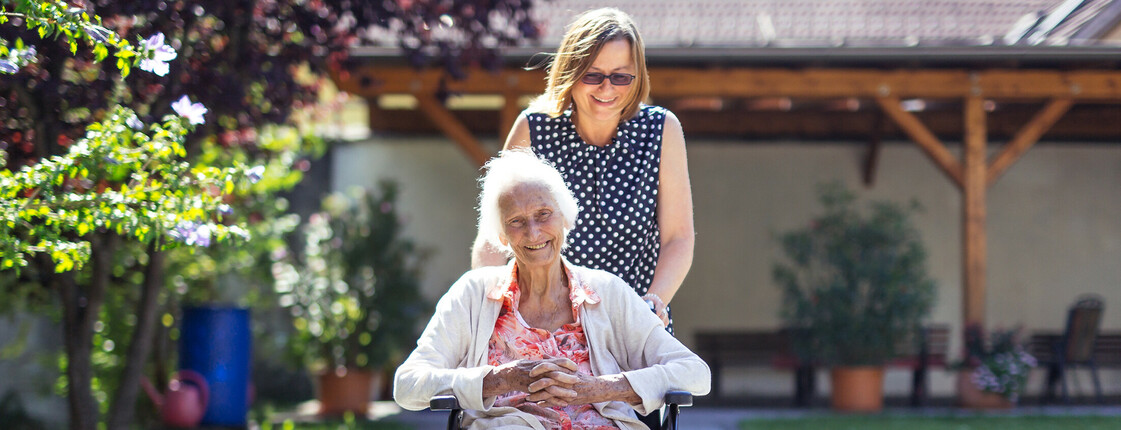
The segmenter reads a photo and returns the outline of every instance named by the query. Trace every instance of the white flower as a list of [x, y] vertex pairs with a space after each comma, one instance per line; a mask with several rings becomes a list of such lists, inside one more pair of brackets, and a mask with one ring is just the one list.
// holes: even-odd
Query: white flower
[[142, 123], [137, 116], [133, 115], [126, 119], [126, 125], [133, 129], [139, 130], [144, 127], [143, 121]]
[[143, 70], [151, 72], [161, 77], [166, 75], [169, 71], [169, 67], [168, 62], [176, 58], [177, 54], [172, 47], [164, 43], [164, 36], [162, 32], [152, 36], [143, 42], [142, 46], [145, 50], [145, 55], [151, 55], [151, 58], [142, 59], [139, 67]]
[[200, 103], [192, 103], [190, 99], [185, 95], [171, 105], [173, 109], [177, 114], [188, 119], [190, 123], [196, 125], [205, 123], [203, 115], [209, 111]]
[[262, 178], [265, 171], [265, 166], [261, 165], [253, 167], [247, 171], [247, 177], [251, 183], [256, 183]]

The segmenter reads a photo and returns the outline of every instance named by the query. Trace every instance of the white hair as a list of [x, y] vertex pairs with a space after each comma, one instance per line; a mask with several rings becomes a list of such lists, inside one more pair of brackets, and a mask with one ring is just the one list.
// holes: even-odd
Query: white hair
[[502, 244], [500, 239], [504, 224], [499, 203], [501, 197], [519, 185], [526, 184], [535, 184], [543, 186], [549, 191], [565, 221], [562, 240], [562, 249], [567, 246], [567, 234], [573, 228], [580, 210], [577, 202], [558, 171], [548, 162], [538, 157], [528, 148], [501, 151], [498, 156], [491, 159], [484, 166], [486, 172], [479, 180], [482, 188], [479, 198], [479, 212], [478, 227], [479, 235], [493, 246], [509, 254], [513, 250], [507, 245]]

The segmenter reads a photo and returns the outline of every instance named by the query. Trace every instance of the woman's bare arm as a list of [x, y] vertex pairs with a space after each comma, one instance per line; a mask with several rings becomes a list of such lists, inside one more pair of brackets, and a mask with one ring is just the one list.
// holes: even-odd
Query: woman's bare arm
[[[680, 122], [671, 112], [667, 112], [663, 133], [657, 213], [661, 247], [655, 273], [648, 292], [659, 296], [666, 305], [674, 298], [691, 266], [694, 251], [695, 235], [693, 216], [693, 207], [684, 138]], [[657, 309], [661, 317], [661, 309]]]

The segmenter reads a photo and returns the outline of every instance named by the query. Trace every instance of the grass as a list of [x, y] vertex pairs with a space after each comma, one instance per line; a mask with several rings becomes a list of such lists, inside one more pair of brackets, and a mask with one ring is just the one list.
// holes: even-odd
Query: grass
[[880, 416], [828, 416], [818, 417], [782, 419], [750, 420], [741, 422], [739, 428], [746, 430], [808, 430], [812, 429], [845, 430], [977, 430], [1000, 429], [1031, 430], [1104, 430], [1121, 428], [1121, 417], [1075, 416], [1026, 416], [1004, 417], [993, 416], [981, 417], [902, 417]]
[[[286, 421], [286, 422], [271, 425], [271, 430], [414, 430], [412, 426], [390, 421], [368, 421], [364, 420], [344, 421], [340, 420], [338, 421], [327, 421], [311, 423]], [[266, 426], [262, 426], [261, 429], [266, 430]]]

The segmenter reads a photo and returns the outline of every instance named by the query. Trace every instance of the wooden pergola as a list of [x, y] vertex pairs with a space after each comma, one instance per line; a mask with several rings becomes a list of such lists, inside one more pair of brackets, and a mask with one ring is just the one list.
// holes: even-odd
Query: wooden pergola
[[[841, 101], [842, 105], [866, 99], [878, 107], [876, 115], [888, 118], [899, 131], [913, 141], [961, 192], [963, 205], [963, 323], [984, 324], [986, 285], [986, 190], [1076, 104], [1093, 107], [1081, 114], [1083, 127], [1094, 127], [1094, 136], [1106, 136], [1121, 142], [1121, 119], [1116, 106], [1121, 103], [1121, 70], [992, 69], [977, 71], [961, 69], [928, 69], [886, 70], [870, 68], [811, 68], [801, 69], [736, 67], [696, 68], [673, 66], [650, 66], [652, 99], [661, 100], [786, 100], [787, 109], [791, 100]], [[385, 94], [408, 94], [415, 97], [417, 109], [480, 166], [490, 155], [471, 131], [477, 119], [450, 111], [437, 94], [483, 94], [502, 97], [504, 101], [493, 125], [501, 137], [508, 130], [523, 107], [518, 102], [521, 97], [543, 92], [544, 73], [512, 67], [496, 72], [473, 70], [465, 80], [449, 80], [441, 70], [419, 71], [407, 66], [361, 65], [334, 76], [336, 84], [344, 91], [370, 99], [372, 128], [390, 121], [373, 100]], [[956, 156], [938, 136], [947, 134], [942, 126], [937, 134], [904, 101], [913, 99], [951, 101], [959, 108], [962, 151]], [[1017, 103], [1037, 108], [1026, 121], [1012, 126], [1006, 143], [991, 160], [986, 151], [991, 135], [989, 131], [991, 103]], [[872, 133], [869, 155], [865, 163], [866, 182], [873, 176], [879, 147], [878, 133]], [[701, 116], [678, 112], [687, 131], [706, 127]], [[1010, 128], [1004, 118], [1002, 128]]]

